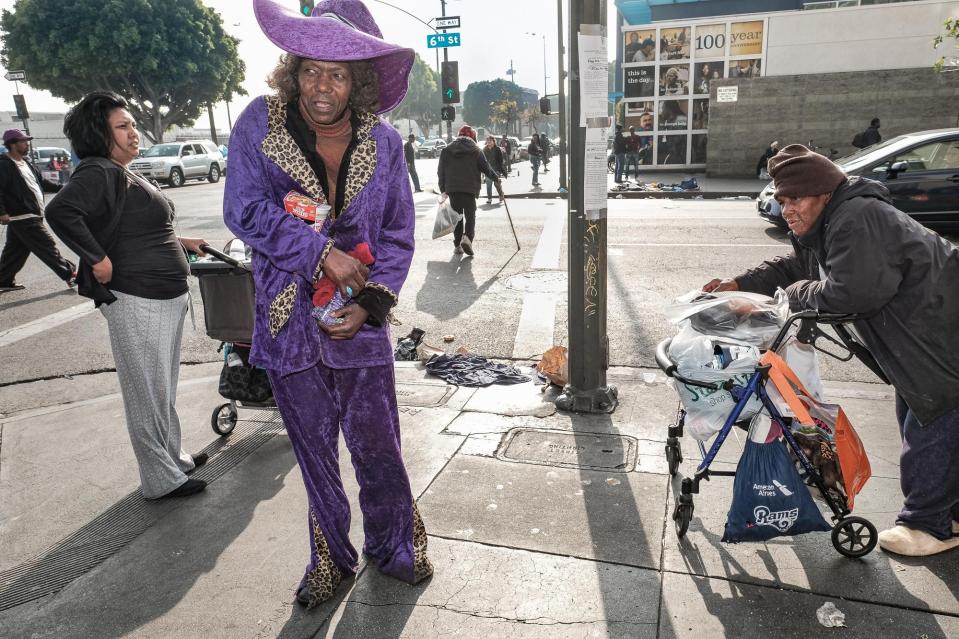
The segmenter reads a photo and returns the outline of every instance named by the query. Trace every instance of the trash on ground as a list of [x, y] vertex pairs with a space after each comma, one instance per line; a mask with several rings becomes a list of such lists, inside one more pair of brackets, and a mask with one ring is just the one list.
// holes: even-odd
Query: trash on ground
[[423, 342], [416, 348], [417, 360], [424, 363], [428, 361], [432, 356], [444, 354], [443, 350]]
[[449, 334], [443, 336], [443, 341], [446, 343], [450, 343], [454, 341], [455, 339], [455, 335]]
[[563, 346], [554, 346], [544, 353], [541, 360], [536, 364], [535, 368], [551, 383], [564, 388], [568, 383], [568, 349]]
[[832, 602], [825, 602], [817, 611], [817, 617], [820, 624], [825, 627], [846, 627], [845, 620], [845, 614], [838, 609]]
[[426, 366], [428, 372], [453, 384], [463, 386], [481, 387], [496, 384], [512, 385], [528, 382], [531, 378], [521, 373], [514, 367], [504, 364], [498, 364], [480, 356], [472, 356], [460, 354], [452, 355], [434, 355], [427, 361]]
[[394, 351], [394, 361], [418, 361], [417, 348], [421, 342], [426, 332], [421, 329], [415, 328], [405, 337], [397, 339], [397, 345]]

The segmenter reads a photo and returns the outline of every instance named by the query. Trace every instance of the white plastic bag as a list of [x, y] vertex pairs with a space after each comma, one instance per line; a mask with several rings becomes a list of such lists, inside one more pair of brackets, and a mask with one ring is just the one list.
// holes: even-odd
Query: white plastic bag
[[452, 233], [459, 222], [462, 218], [462, 215], [453, 209], [448, 198], [441, 198], [437, 201], [436, 210], [436, 214], [432, 238], [436, 239]]
[[[754, 371], [760, 356], [759, 349], [752, 345], [726, 340], [700, 334], [687, 324], [672, 340], [669, 349], [669, 357], [677, 366], [677, 371], [683, 378], [709, 383], [719, 383], [730, 380], [739, 385], [745, 385]], [[686, 411], [685, 432], [700, 441], [706, 441], [721, 429], [736, 403], [731, 393], [725, 390], [715, 390], [692, 385], [673, 380], [674, 386]], [[749, 419], [763, 407], [757, 396], [749, 400], [739, 419]], [[724, 349], [734, 359], [723, 367], [719, 357], [714, 352], [717, 345]]]
[[722, 292], [706, 293], [696, 290], [677, 298], [677, 303], [666, 307], [664, 313], [669, 322], [679, 325], [690, 325], [701, 334], [714, 336], [720, 339], [745, 342], [761, 348], [769, 348], [789, 314], [789, 303], [784, 291], [779, 290], [773, 298], [764, 295], [742, 292]]

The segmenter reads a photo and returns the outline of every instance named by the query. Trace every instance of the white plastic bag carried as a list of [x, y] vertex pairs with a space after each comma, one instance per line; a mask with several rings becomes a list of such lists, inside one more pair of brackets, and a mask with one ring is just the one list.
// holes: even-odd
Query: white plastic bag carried
[[436, 239], [452, 233], [462, 218], [462, 215], [453, 209], [448, 198], [441, 197], [437, 202], [436, 209], [436, 214], [432, 238]]

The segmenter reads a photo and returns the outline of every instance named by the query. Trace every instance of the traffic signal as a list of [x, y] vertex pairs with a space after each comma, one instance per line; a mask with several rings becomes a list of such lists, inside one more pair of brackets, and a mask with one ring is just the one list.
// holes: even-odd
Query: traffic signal
[[300, 11], [303, 15], [307, 16], [311, 16], [315, 4], [314, 0], [300, 0]]
[[16, 94], [13, 96], [17, 115], [17, 118], [21, 120], [26, 120], [30, 118], [25, 101], [24, 96], [20, 94]]
[[542, 114], [549, 115], [551, 111], [550, 101], [548, 97], [544, 96], [539, 99], [539, 107]]
[[451, 106], [442, 106], [441, 109], [441, 120], [451, 122], [455, 120], [455, 107]]
[[442, 83], [442, 100], [444, 104], [455, 104], [460, 102], [460, 93], [458, 79], [458, 62], [454, 61], [442, 62], [441, 85]]

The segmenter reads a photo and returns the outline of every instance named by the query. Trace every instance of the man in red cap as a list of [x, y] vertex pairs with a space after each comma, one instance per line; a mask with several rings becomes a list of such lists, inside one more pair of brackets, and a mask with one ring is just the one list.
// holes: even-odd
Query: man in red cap
[[464, 216], [454, 230], [454, 253], [458, 255], [465, 253], [470, 256], [474, 255], [473, 241], [475, 233], [476, 200], [479, 196], [481, 188], [481, 173], [496, 184], [497, 191], [502, 193], [500, 178], [490, 166], [484, 155], [476, 143], [476, 133], [468, 124], [459, 130], [457, 139], [441, 151], [438, 168], [439, 187], [443, 198], [449, 197], [453, 209]]
[[776, 186], [775, 194], [789, 228], [794, 253], [767, 261], [732, 279], [711, 279], [703, 291], [743, 291], [771, 295], [779, 288], [784, 288], [794, 309], [811, 309], [826, 313], [859, 315], [854, 327], [896, 390], [896, 410], [902, 441], [899, 478], [905, 501], [894, 527], [879, 533], [879, 544], [885, 551], [908, 556], [928, 556], [959, 547], [959, 332], [959, 249], [893, 207], [887, 187], [868, 178], [848, 177], [828, 158], [795, 144], [787, 146], [768, 161], [768, 170]]
[[0, 260], [0, 293], [24, 289], [15, 280], [17, 273], [22, 269], [32, 252], [72, 288], [76, 277], [76, 266], [61, 255], [52, 237], [43, 223], [44, 192], [55, 193], [62, 187], [42, 178], [41, 174], [26, 158], [29, 154], [29, 141], [33, 139], [18, 129], [10, 129], [3, 133], [3, 143], [9, 151], [0, 158], [0, 224], [7, 226], [7, 236]]

